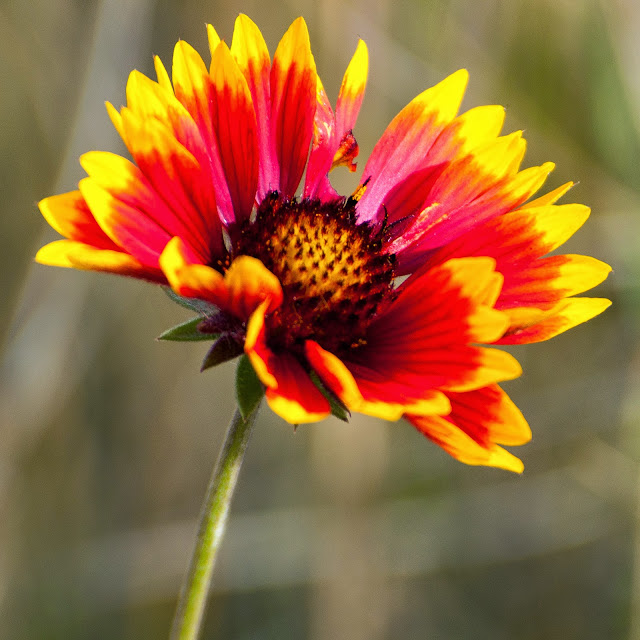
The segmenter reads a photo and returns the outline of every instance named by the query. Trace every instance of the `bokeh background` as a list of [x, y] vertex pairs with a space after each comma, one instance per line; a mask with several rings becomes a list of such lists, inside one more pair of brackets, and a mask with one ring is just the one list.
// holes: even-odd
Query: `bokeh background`
[[[318, 67], [332, 100], [359, 36], [368, 41], [371, 57], [370, 81], [356, 131], [363, 161], [390, 119], [415, 95], [461, 66], [470, 69], [471, 81], [463, 108], [492, 102], [507, 105], [507, 131], [524, 128], [530, 145], [525, 166], [556, 160], [548, 189], [572, 179], [579, 183], [564, 200], [589, 203], [594, 215], [567, 250], [594, 255], [614, 265], [614, 275], [596, 292], [615, 301], [602, 317], [549, 342], [516, 350], [526, 374], [505, 386], [533, 425], [534, 441], [517, 452], [527, 465], [523, 475], [460, 465], [403, 423], [391, 424], [355, 416], [349, 425], [331, 420], [293, 430], [263, 408], [244, 466], [209, 605], [205, 633], [207, 639], [381, 640], [386, 639], [640, 639], [640, 596], [640, 5], [634, 0], [288, 0], [102, 0], [2, 0], [0, 14], [0, 637], [10, 639], [152, 639], [166, 637], [207, 481], [233, 407], [233, 365], [198, 373], [205, 345], [157, 343], [153, 337], [189, 316], [155, 287], [124, 279], [33, 265], [36, 248], [55, 237], [38, 214], [35, 202], [46, 195], [72, 189], [83, 174], [76, 157], [88, 149], [124, 150], [105, 113], [104, 100], [121, 105], [130, 69], [152, 73], [152, 53], [170, 63], [174, 43], [182, 37], [208, 57], [204, 24], [210, 21], [229, 42], [236, 14], [246, 11], [260, 26], [272, 51], [294, 17], [306, 16]], [[335, 178], [345, 193], [353, 189], [357, 179], [345, 172]]]

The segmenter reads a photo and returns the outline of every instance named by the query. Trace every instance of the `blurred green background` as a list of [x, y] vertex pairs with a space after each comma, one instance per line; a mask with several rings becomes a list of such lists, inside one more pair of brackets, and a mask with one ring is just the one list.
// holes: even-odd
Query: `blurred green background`
[[[0, 244], [0, 637], [10, 639], [151, 639], [166, 637], [209, 474], [233, 408], [233, 365], [198, 374], [205, 345], [156, 343], [153, 338], [188, 315], [155, 287], [126, 279], [33, 265], [36, 248], [55, 237], [39, 215], [35, 203], [43, 196], [74, 188], [82, 174], [77, 155], [92, 148], [124, 152], [104, 110], [105, 99], [121, 105], [130, 69], [152, 73], [152, 53], [170, 63], [174, 42], [185, 38], [208, 59], [204, 24], [210, 21], [229, 42], [237, 12], [246, 12], [259, 24], [272, 51], [293, 18], [306, 17], [318, 68], [332, 100], [359, 35], [370, 45], [371, 65], [367, 95], [356, 130], [363, 163], [387, 123], [408, 100], [459, 67], [467, 67], [472, 77], [463, 108], [495, 102], [507, 106], [507, 131], [523, 128], [530, 144], [525, 166], [556, 160], [547, 189], [572, 179], [580, 182], [564, 200], [590, 204], [593, 217], [568, 245], [568, 251], [594, 255], [614, 265], [614, 273], [595, 295], [612, 297], [615, 305], [601, 317], [547, 343], [516, 349], [526, 374], [506, 387], [531, 422], [534, 442], [517, 451], [527, 466], [523, 475], [460, 465], [403, 423], [389, 424], [356, 416], [349, 425], [333, 421], [293, 429], [263, 408], [244, 466], [209, 605], [205, 634], [206, 639], [380, 640], [385, 639], [640, 639], [640, 76], [640, 5], [633, 0], [476, 0], [310, 0], [225, 2], [186, 0], [4, 0], [0, 4]], [[344, 171], [336, 178], [344, 193], [353, 189], [357, 179]]]

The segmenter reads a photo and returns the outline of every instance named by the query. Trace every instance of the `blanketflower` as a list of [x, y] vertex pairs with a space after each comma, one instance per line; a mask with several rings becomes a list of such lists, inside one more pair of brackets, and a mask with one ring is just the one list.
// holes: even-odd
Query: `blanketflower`
[[368, 67], [367, 47], [361, 40], [343, 78], [334, 112], [317, 73], [304, 20], [298, 18], [281, 39], [272, 62], [261, 33], [248, 16], [238, 16], [230, 49], [208, 25], [211, 67], [185, 41], [176, 44], [171, 77], [156, 57], [157, 82], [133, 70], [127, 85], [127, 106], [118, 111], [107, 103], [108, 113], [134, 160], [95, 150], [80, 157], [87, 174], [78, 190], [44, 199], [39, 206], [48, 223], [66, 238], [44, 246], [35, 259], [46, 264], [122, 274], [169, 286], [177, 295], [209, 303], [199, 331], [216, 335], [230, 355], [247, 353], [273, 411], [292, 424], [324, 419], [336, 406], [389, 420], [405, 419], [459, 460], [520, 471], [523, 463], [499, 445], [521, 445], [531, 438], [526, 420], [497, 383], [519, 376], [522, 368], [508, 352], [482, 345], [511, 345], [544, 341], [604, 311], [609, 300], [573, 297], [604, 281], [610, 268], [586, 255], [546, 255], [567, 240], [587, 219], [590, 209], [580, 204], [555, 205], [572, 182], [531, 201], [553, 167], [552, 163], [520, 170], [526, 146], [521, 132], [500, 136], [505, 111], [500, 106], [481, 106], [457, 115], [468, 77], [462, 69], [416, 97], [389, 124], [365, 165], [359, 185], [349, 197], [339, 195], [328, 180], [329, 171], [343, 165], [354, 171], [358, 147], [353, 131], [364, 94]]

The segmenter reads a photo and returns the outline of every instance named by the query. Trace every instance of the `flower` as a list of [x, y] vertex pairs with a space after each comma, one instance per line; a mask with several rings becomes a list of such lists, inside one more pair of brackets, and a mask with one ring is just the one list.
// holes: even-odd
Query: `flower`
[[87, 174], [76, 191], [46, 198], [38, 205], [49, 224], [66, 238], [42, 247], [35, 259], [46, 264], [122, 274], [170, 286], [174, 293], [213, 305], [199, 328], [231, 344], [230, 355], [245, 352], [264, 387], [272, 410], [290, 423], [313, 422], [328, 416], [334, 406], [394, 421], [403, 417], [458, 460], [522, 471], [523, 464], [499, 445], [521, 445], [530, 439], [528, 423], [497, 383], [517, 377], [522, 369], [511, 354], [485, 345], [510, 345], [544, 341], [604, 311], [609, 300], [573, 297], [603, 282], [611, 268], [592, 257], [548, 254], [570, 237], [586, 220], [590, 210], [581, 204], [555, 204], [572, 182], [530, 202], [553, 168], [552, 163], [520, 170], [526, 144], [520, 132], [500, 136], [505, 111], [500, 106], [481, 106], [457, 115], [469, 74], [462, 69], [414, 98], [389, 124], [365, 165], [360, 183], [350, 197], [339, 196], [329, 181], [328, 172], [341, 165], [354, 172], [358, 146], [353, 132], [365, 89], [368, 66], [367, 46], [361, 40], [345, 73], [334, 112], [318, 76], [304, 19], [298, 18], [281, 39], [272, 62], [260, 30], [247, 16], [238, 16], [230, 49], [209, 25], [210, 70], [192, 47], [181, 41], [175, 47], [171, 80], [160, 60], [155, 58], [156, 82], [133, 70], [127, 84], [127, 106], [118, 111], [107, 103], [108, 113], [134, 160], [94, 150], [79, 159]]

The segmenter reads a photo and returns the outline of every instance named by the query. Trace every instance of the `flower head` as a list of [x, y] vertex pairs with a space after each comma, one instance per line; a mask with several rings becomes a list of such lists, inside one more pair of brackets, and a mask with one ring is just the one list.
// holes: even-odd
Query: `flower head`
[[364, 93], [368, 66], [367, 48], [361, 40], [345, 73], [334, 112], [317, 73], [304, 20], [296, 19], [279, 43], [272, 62], [257, 26], [243, 14], [237, 19], [230, 49], [209, 25], [210, 69], [186, 42], [176, 44], [171, 77], [156, 57], [157, 82], [132, 71], [127, 86], [127, 106], [118, 111], [108, 103], [108, 112], [134, 161], [106, 152], [91, 151], [80, 158], [87, 176], [76, 191], [46, 198], [39, 206], [47, 221], [66, 238], [41, 248], [36, 260], [46, 264], [117, 273], [168, 285], [177, 295], [208, 303], [199, 331], [217, 335], [228, 355], [247, 354], [274, 411], [292, 424], [324, 419], [335, 406], [390, 420], [404, 418], [460, 461], [522, 470], [522, 463], [499, 445], [519, 445], [531, 438], [527, 422], [497, 383], [517, 377], [522, 370], [510, 353], [486, 346], [538, 342], [552, 337], [604, 311], [608, 300], [572, 297], [604, 281], [610, 267], [590, 257], [571, 255], [548, 255], [585, 223], [590, 209], [580, 204], [555, 205], [571, 182], [531, 202], [553, 167], [551, 163], [520, 170], [526, 144], [520, 132], [500, 136], [505, 111], [499, 106], [478, 107], [457, 115], [468, 79], [461, 69], [414, 99], [393, 119], [366, 162], [359, 185], [348, 198], [336, 193], [327, 176], [338, 165], [354, 170], [359, 148], [353, 133]]

